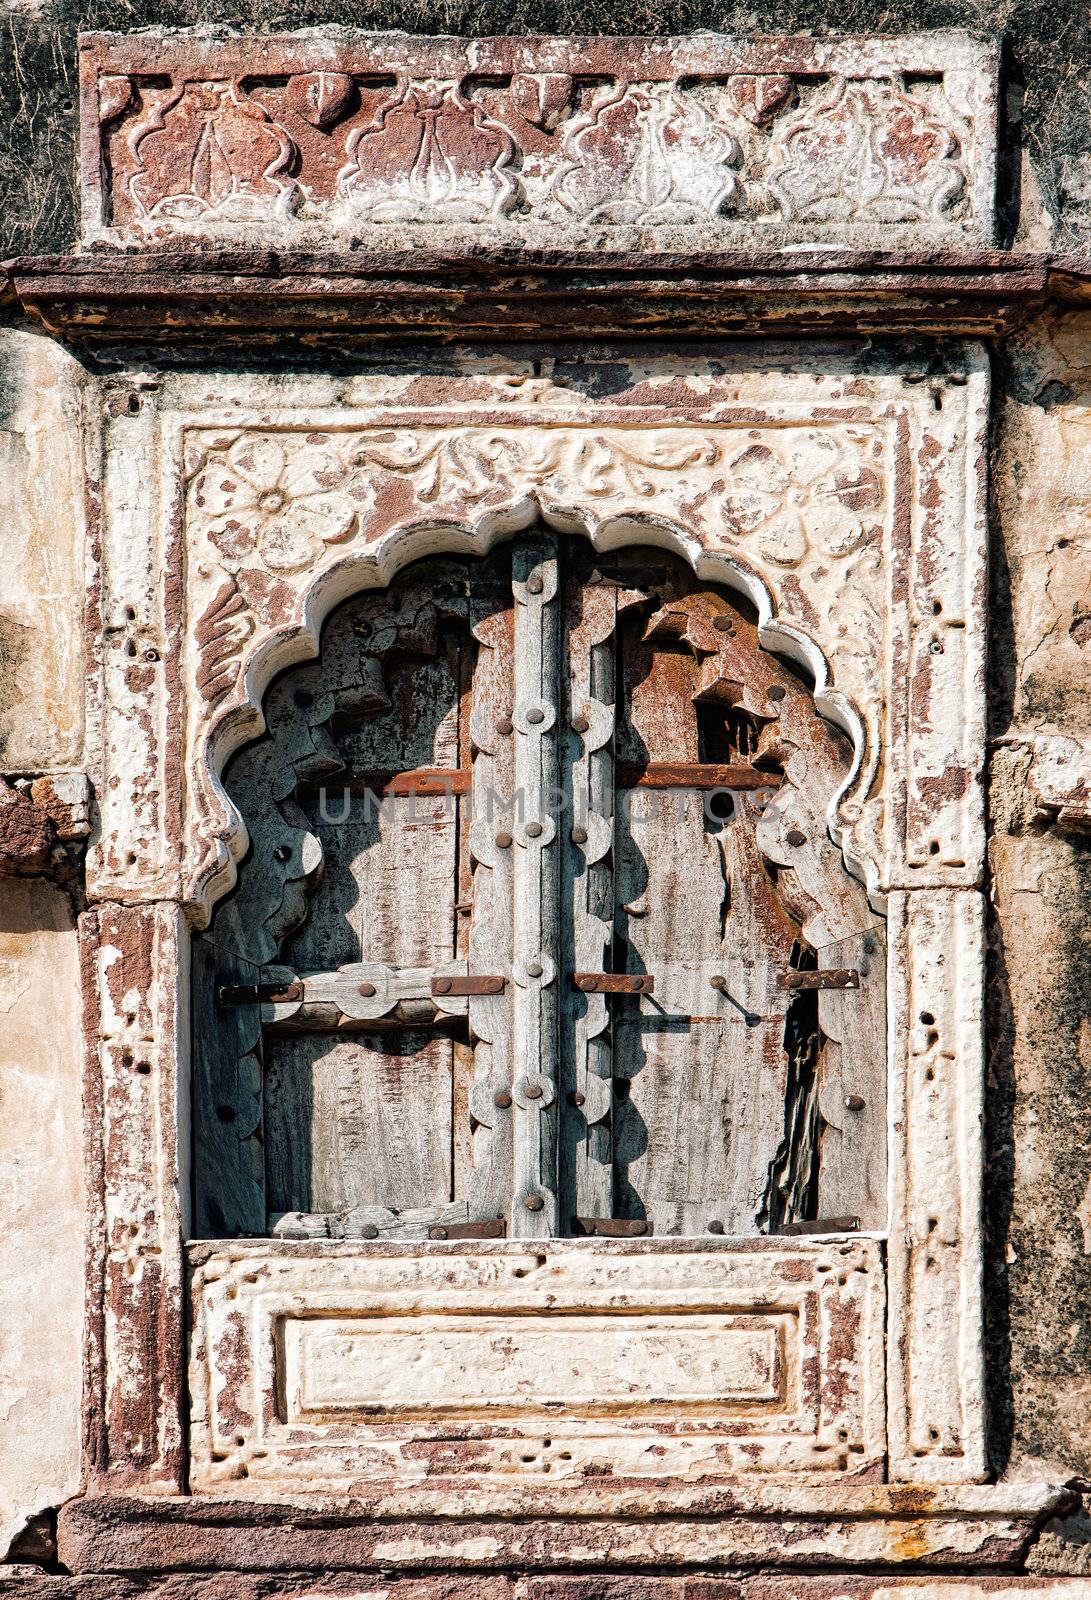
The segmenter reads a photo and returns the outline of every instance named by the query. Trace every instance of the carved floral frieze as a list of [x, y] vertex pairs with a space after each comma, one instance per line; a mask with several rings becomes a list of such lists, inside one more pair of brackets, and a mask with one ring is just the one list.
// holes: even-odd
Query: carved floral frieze
[[91, 35], [83, 39], [84, 211], [88, 238], [147, 240], [175, 230], [234, 239], [257, 229], [284, 241], [398, 244], [391, 226], [458, 237], [462, 231], [548, 248], [632, 249], [645, 230], [688, 247], [822, 240], [850, 244], [988, 242], [991, 237], [995, 156], [995, 52], [964, 35], [871, 39], [496, 40], [411, 39], [400, 35], [205, 39], [166, 33], [155, 38]]
[[204, 604], [198, 622], [200, 693], [214, 705], [236, 686], [247, 642], [255, 631], [283, 621], [323, 567], [381, 541], [393, 529], [432, 521], [468, 532], [511, 510], [537, 509], [558, 523], [572, 520], [591, 532], [614, 520], [696, 532], [708, 548], [731, 552], [778, 591], [789, 574], [793, 609], [810, 626], [824, 616], [825, 649], [861, 682], [884, 643], [881, 616], [885, 537], [890, 523], [892, 457], [883, 429], [859, 424], [773, 429], [645, 426], [583, 427], [467, 426], [457, 427], [388, 427], [347, 432], [244, 430], [230, 437], [190, 435], [187, 510]]

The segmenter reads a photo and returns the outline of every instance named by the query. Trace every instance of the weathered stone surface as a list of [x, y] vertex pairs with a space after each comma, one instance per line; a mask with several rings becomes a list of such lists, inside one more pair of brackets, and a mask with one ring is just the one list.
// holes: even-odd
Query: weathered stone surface
[[439, 1576], [399, 1579], [384, 1575], [371, 1579], [338, 1571], [293, 1575], [193, 1574], [134, 1577], [54, 1576], [23, 1567], [0, 1570], [0, 1592], [10, 1600], [1082, 1600], [1082, 1579], [898, 1577], [715, 1576], [685, 1577], [651, 1576], [534, 1576], [518, 1579], [495, 1575]]
[[989, 47], [958, 33], [889, 38], [731, 40], [714, 35], [685, 39], [428, 39], [395, 34], [221, 38], [165, 34], [155, 38], [88, 35], [81, 42], [81, 140], [85, 240], [143, 240], [181, 232], [207, 237], [268, 237], [283, 245], [396, 234], [398, 245], [445, 240], [450, 251], [484, 243], [565, 245], [600, 252], [629, 247], [715, 248], [764, 238], [773, 243], [990, 243], [993, 229], [997, 58]]
[[84, 585], [83, 468], [78, 420], [80, 408], [79, 367], [73, 358], [49, 340], [11, 328], [0, 330], [0, 522], [4, 554], [0, 583], [0, 771], [10, 775], [79, 765], [82, 759], [84, 679], [81, 623]]
[[411, 1489], [364, 1499], [298, 1496], [282, 1503], [206, 1494], [182, 1500], [155, 1496], [139, 1501], [100, 1496], [71, 1500], [59, 1513], [60, 1560], [73, 1572], [287, 1572], [324, 1566], [349, 1570], [447, 1574], [465, 1568], [487, 1573], [571, 1571], [702, 1572], [813, 1568], [866, 1573], [869, 1568], [991, 1571], [1020, 1568], [1038, 1523], [1073, 1497], [1042, 1485], [928, 1487], [767, 1482], [665, 1492], [604, 1480], [571, 1497], [569, 1507], [527, 1494], [518, 1515], [492, 1515], [492, 1506], [509, 1497], [507, 1489], [468, 1491], [454, 1472], [444, 1508]]
[[[963, 1576], [919, 1578], [910, 1592], [902, 1580], [787, 1575], [743, 1584], [731, 1578], [596, 1577], [580, 1579], [547, 1576], [549, 1563], [559, 1564], [573, 1554], [568, 1532], [533, 1520], [540, 1508], [526, 1505], [527, 1521], [517, 1537], [509, 1531], [487, 1535], [493, 1541], [482, 1556], [474, 1542], [481, 1525], [455, 1520], [437, 1541], [430, 1521], [411, 1526], [394, 1554], [398, 1559], [419, 1560], [418, 1535], [438, 1567], [465, 1560], [471, 1548], [502, 1571], [504, 1561], [538, 1564], [542, 1573], [520, 1596], [822, 1597], [913, 1593], [975, 1600], [985, 1594], [1067, 1596], [1086, 1584], [1086, 1514], [1033, 1487], [1039, 1474], [1061, 1481], [1088, 1470], [1087, 1395], [1091, 1393], [1091, 1356], [1087, 1341], [1088, 1239], [1091, 1237], [1091, 1169], [1088, 1168], [1086, 870], [1087, 750], [1091, 742], [1088, 679], [1087, 495], [1080, 484], [1088, 452], [1086, 410], [1091, 395], [1091, 339], [1084, 314], [1066, 313], [1026, 328], [997, 368], [1004, 401], [1001, 426], [991, 441], [998, 523], [991, 625], [994, 695], [989, 879], [995, 903], [990, 930], [992, 983], [986, 1027], [992, 1067], [986, 1168], [990, 1182], [988, 1224], [991, 1232], [986, 1301], [994, 1403], [991, 1452], [996, 1469], [1014, 1480], [991, 1508], [942, 1496], [914, 1506], [874, 1502], [854, 1521], [843, 1502], [824, 1502], [824, 1523], [811, 1521], [791, 1556], [819, 1562], [949, 1562]], [[148, 531], [166, 527], [176, 441], [165, 440], [161, 419], [198, 415], [209, 437], [193, 483], [240, 445], [244, 451], [291, 433], [277, 416], [278, 402], [298, 384], [303, 398], [296, 408], [306, 428], [318, 408], [323, 420], [305, 448], [315, 452], [338, 432], [338, 445], [371, 441], [377, 421], [353, 412], [350, 428], [331, 428], [328, 409], [373, 406], [375, 396], [339, 352], [336, 377], [319, 403], [293, 359], [289, 382], [256, 377], [250, 372], [227, 379], [213, 364], [189, 380], [196, 403], [178, 389], [160, 406], [154, 396], [165, 372], [145, 355], [131, 360], [128, 353], [106, 352], [112, 376], [89, 387], [87, 417], [106, 416], [116, 518], [103, 612], [92, 610], [90, 637], [95, 685], [102, 664], [109, 679], [108, 702], [121, 715], [93, 740], [95, 753], [108, 752], [106, 808], [116, 820], [101, 846], [92, 892], [137, 901], [155, 896], [161, 909], [96, 907], [89, 930], [89, 999], [106, 1090], [107, 1213], [96, 1222], [95, 1263], [105, 1262], [110, 1241], [104, 1321], [96, 1325], [119, 1354], [109, 1396], [90, 1391], [92, 1463], [117, 1483], [170, 1489], [181, 1481], [177, 1354], [180, 1347], [178, 1185], [173, 1130], [177, 1100], [176, 1066], [183, 1059], [174, 1042], [178, 984], [184, 985], [184, 937], [172, 904], [182, 895], [180, 810], [189, 760], [163, 759], [157, 732], [184, 706], [199, 717], [214, 715], [239, 691], [239, 661], [257, 659], [260, 643], [253, 619], [270, 628], [301, 623], [301, 606], [314, 567], [328, 574], [339, 560], [337, 540], [344, 535], [335, 508], [326, 520], [282, 514], [270, 540], [265, 524], [284, 507], [243, 504], [237, 495], [219, 516], [193, 519], [206, 572], [191, 573], [200, 605], [188, 607], [175, 576], [180, 569], [179, 545]], [[904, 1427], [895, 1440], [892, 1467], [922, 1473], [985, 1472], [978, 1389], [980, 1348], [966, 1342], [952, 1308], [976, 1327], [977, 1299], [974, 1272], [979, 1258], [974, 1195], [965, 1188], [965, 1172], [975, 1165], [980, 1105], [975, 1095], [981, 1034], [975, 987], [979, 972], [978, 861], [968, 853], [943, 865], [966, 874], [916, 920], [896, 898], [889, 909], [899, 929], [912, 929], [915, 942], [895, 992], [898, 1037], [905, 1039], [904, 1083], [895, 1075], [894, 1128], [905, 1111], [924, 1135], [913, 1135], [916, 1184], [906, 1205], [895, 1185], [895, 1227], [891, 1239], [891, 1283], [909, 1285], [909, 1340], [891, 1339], [892, 1393], [906, 1381], [917, 1397], [916, 1408], [896, 1398], [895, 1421]], [[295, 1579], [292, 1566], [304, 1557], [314, 1573], [331, 1560], [387, 1561], [392, 1550], [387, 1529], [298, 1523], [293, 1510], [290, 1534], [265, 1521], [260, 1548], [250, 1527], [220, 1525], [214, 1536], [191, 1505], [168, 1534], [140, 1529], [140, 1508], [119, 1506], [115, 1525], [67, 1519], [68, 1546], [91, 1571], [114, 1559], [130, 1571], [179, 1557], [209, 1563], [203, 1578], [145, 1578], [143, 1576], [86, 1580], [24, 1574], [9, 1577], [14, 1593], [372, 1595], [373, 1585], [355, 1579]], [[36, 616], [59, 619], [52, 631], [40, 626], [38, 636], [49, 639], [48, 668], [60, 682], [63, 649], [69, 649], [61, 691], [17, 684], [20, 704], [29, 698], [28, 712], [16, 730], [18, 753], [2, 769], [33, 775], [57, 764], [73, 767], [81, 760], [78, 724], [71, 708], [84, 694], [67, 623], [77, 612], [81, 569], [68, 559], [68, 530], [79, 530], [79, 510], [65, 520], [76, 478], [62, 462], [57, 438], [74, 436], [71, 414], [65, 413], [66, 428], [42, 431], [30, 470], [11, 473], [19, 506], [35, 502], [34, 517], [47, 534], [40, 542], [47, 555], [26, 580], [15, 574], [16, 607], [27, 601], [40, 606]], [[220, 85], [211, 102], [204, 90], [170, 106], [189, 130], [221, 118], [235, 131], [211, 158], [199, 137], [192, 165], [213, 200], [216, 221], [196, 225], [209, 231], [224, 227], [236, 236], [256, 227], [309, 226], [301, 209], [284, 222], [247, 219], [247, 208], [276, 210], [278, 183], [299, 183], [302, 167], [278, 166], [279, 152], [260, 171], [265, 190], [243, 195], [236, 216], [233, 190], [222, 213], [210, 186], [249, 147], [270, 149], [268, 129], [281, 115], [237, 121], [252, 88]], [[766, 1561], [775, 1514], [723, 1527], [725, 1504], [693, 1506], [695, 1524], [626, 1544], [612, 1542], [594, 1521], [579, 1527], [575, 1558], [600, 1571], [604, 1563]], [[546, 141], [564, 127], [564, 116], [554, 125], [564, 72], [524, 73], [537, 82], [436, 90], [432, 104], [406, 93], [396, 109], [406, 124], [434, 114], [437, 124], [464, 116], [479, 92], [506, 97]], [[296, 117], [292, 139], [300, 152], [337, 137], [352, 116], [349, 74], [327, 66], [299, 73], [284, 87], [284, 118]], [[476, 235], [525, 227], [507, 194], [515, 163], [503, 159], [491, 124], [502, 122], [495, 107], [477, 122], [464, 194], [494, 220], [454, 224]], [[949, 316], [938, 278], [890, 281], [870, 301], [859, 325], [869, 333], [885, 320], [904, 331], [913, 317], [918, 325], [941, 327]], [[15, 360], [35, 415], [53, 418], [73, 368], [46, 340], [14, 335]], [[799, 565], [759, 554], [760, 577], [781, 608], [801, 594], [818, 618], [804, 617], [804, 633], [839, 664], [853, 653], [840, 633], [836, 649], [823, 643], [826, 631], [838, 631], [814, 596]], [[793, 108], [783, 93], [789, 70], [741, 75], [732, 111], [758, 131], [752, 138], [776, 139], [776, 129]], [[958, 300], [959, 313], [975, 331], [1006, 329], [1049, 289], [1044, 268], [1019, 283], [1005, 277], [1005, 287], [987, 301]], [[277, 322], [276, 300], [284, 282], [272, 257], [251, 273], [265, 288], [235, 299], [226, 269], [217, 278], [215, 305], [233, 305], [232, 316]], [[951, 416], [951, 392], [936, 380], [949, 370], [915, 348], [886, 346], [879, 358], [912, 373], [920, 391], [919, 416], [931, 409]], [[517, 370], [497, 358], [496, 384], [483, 383], [473, 399], [501, 417], [487, 422], [502, 444], [509, 439], [512, 408], [496, 397], [514, 379], [532, 385], [550, 372], [539, 347]], [[945, 803], [927, 783], [889, 809], [899, 840], [913, 836], [916, 848], [928, 852], [930, 819]], [[374, 174], [380, 168], [359, 162], [344, 183], [376, 237], [429, 223], [381, 220], [390, 196], [374, 201]], [[427, 516], [455, 518], [459, 495], [430, 499], [404, 461], [400, 475], [424, 550], [435, 531]], [[588, 423], [611, 447], [635, 414], [620, 400], [621, 423], [579, 400], [564, 419], [550, 411], [547, 429], [557, 436]], [[926, 715], [933, 731], [958, 724], [962, 680], [940, 674], [951, 663], [926, 663], [933, 700]], [[151, 324], [123, 308], [125, 258], [100, 275], [109, 292], [99, 304], [86, 292], [78, 310], [85, 326], [106, 315], [131, 316], [130, 329]], [[27, 790], [30, 803], [79, 836], [79, 801], [62, 801], [55, 776], [35, 777]], [[127, 74], [108, 74], [102, 89], [105, 108], [120, 128], [140, 110], [121, 81]], [[733, 327], [763, 328], [757, 303], [763, 290], [750, 288], [726, 311], [716, 299], [717, 332], [733, 314]], [[581, 189], [579, 201], [610, 242], [637, 224], [596, 212], [614, 202]], [[578, 380], [605, 399], [616, 376], [614, 353], [583, 363]], [[335, 273], [302, 270], [289, 287], [298, 304], [317, 288], [332, 301], [341, 290]], [[190, 257], [184, 315], [194, 329], [208, 309], [203, 307], [199, 257]], [[266, 1549], [282, 1577], [257, 1580], [242, 1569], [233, 1576], [211, 1570], [227, 1558], [251, 1565]], [[826, 307], [842, 331], [860, 305], [851, 314], [838, 294], [876, 276], [838, 284], [825, 274]], [[341, 475], [353, 490], [389, 491], [390, 466], [371, 464], [354, 478], [348, 469]], [[396, 161], [381, 169], [395, 205], [422, 203]], [[564, 474], [556, 459], [549, 464], [548, 482], [531, 484], [551, 516], [566, 515], [564, 500], [550, 485]], [[969, 1568], [1028, 1561], [1040, 1582], [1017, 1577], [970, 1578]], [[783, 443], [787, 420], [778, 413], [776, 431], [765, 414], [746, 422], [766, 448]], [[170, 304], [173, 279], [162, 270], [146, 297], [158, 297], [160, 332], [175, 310]], [[573, 278], [565, 287], [572, 316], [582, 316], [581, 330], [598, 314]], [[432, 425], [433, 393], [407, 388], [419, 433]], [[749, 559], [743, 533], [757, 547], [776, 518], [760, 519], [734, 533], [741, 559]], [[59, 1498], [75, 1486], [60, 1469], [39, 1475], [45, 1498]], [[221, 541], [228, 534], [251, 539], [255, 552], [224, 564]], [[645, 215], [639, 225], [657, 237], [676, 229], [701, 225]], [[267, 616], [243, 592], [242, 577], [259, 576]], [[891, 401], [881, 384], [855, 397], [864, 409]], [[599, 1505], [610, 1510], [630, 1491], [602, 1483]], [[793, 325], [813, 333], [827, 313], [808, 300], [807, 318]], [[283, 487], [277, 475], [255, 484], [255, 499], [277, 496]], [[780, 295], [785, 318], [791, 294], [807, 295], [807, 285], [799, 275]], [[411, 285], [404, 277], [399, 284], [400, 317], [412, 315]], [[549, 388], [530, 388], [532, 406], [553, 405]], [[477, 417], [465, 426], [466, 439], [481, 453]], [[788, 498], [806, 489], [804, 476], [788, 474]], [[1019, 309], [999, 308], [1008, 287], [1020, 296]], [[532, 483], [524, 462], [510, 473], [516, 485]], [[508, 1577], [488, 1579], [498, 1596], [511, 1593]], [[19, 1307], [24, 1319], [37, 1309], [38, 1299], [24, 1295]], [[721, 420], [702, 414], [695, 425], [707, 435]], [[159, 1149], [156, 1163], [135, 1159], [140, 1146]], [[913, 605], [926, 608], [931, 595], [926, 585], [914, 592]], [[957, 1396], [943, 1377], [957, 1371], [965, 1386]], [[433, 291], [428, 314], [436, 327], [443, 320]], [[582, 497], [595, 475], [571, 476]], [[570, 195], [566, 213], [574, 216], [572, 179], [555, 191]], [[395, 418], [395, 443], [404, 445], [405, 418]], [[979, 843], [980, 816], [975, 812], [967, 837]], [[318, 614], [305, 619], [304, 631], [317, 639]], [[871, 597], [864, 579], [840, 585]], [[639, 291], [633, 290], [626, 316], [639, 314]], [[982, 268], [982, 281], [999, 282], [998, 268]], [[396, 1515], [408, 1514], [408, 1502], [385, 1502]], [[807, 524], [808, 507], [796, 498], [794, 514]], [[766, 350], [760, 383], [768, 384], [772, 367]], [[505, 312], [509, 329], [518, 325], [517, 304]], [[889, 726], [876, 718], [881, 754]], [[43, 854], [41, 841], [22, 853], [36, 861]], [[435, 380], [435, 366], [416, 374], [426, 385]], [[1078, 160], [1074, 157], [1072, 194], [1078, 203]], [[487, 298], [477, 301], [475, 326], [484, 318]], [[142, 951], [154, 950], [153, 973], [142, 962]], [[308, 545], [301, 564], [282, 560]], [[960, 1458], [958, 1450], [969, 1434], [974, 1450]], [[1080, 1573], [1070, 1584], [1045, 1574]], [[1039, 1538], [1037, 1522], [1059, 1512]], [[381, 1589], [397, 1595], [398, 1585], [381, 1577]], [[366, 315], [379, 326], [377, 296]], [[461, 466], [473, 492], [473, 462]], [[894, 312], [894, 295], [907, 297], [902, 313]], [[530, 279], [519, 284], [519, 294], [536, 292]], [[737, 179], [746, 168], [721, 163]], [[52, 1039], [54, 1011], [64, 1016], [63, 1002], [49, 1011]], [[641, 100], [642, 113], [653, 116], [652, 100]], [[735, 226], [719, 203], [725, 230]], [[495, 536], [497, 528], [481, 526], [482, 538]], [[845, 484], [833, 484], [845, 508]], [[862, 472], [850, 484], [862, 494]], [[928, 1197], [938, 1195], [941, 1207], [929, 1207]], [[491, 1596], [484, 1581], [473, 1592]], [[153, 193], [142, 186], [130, 190], [146, 197]], [[168, 217], [163, 226], [174, 228], [181, 219]], [[425, 195], [427, 206], [436, 204], [434, 192]], [[754, 491], [768, 492], [768, 477]]]
[[83, 1350], [83, 1194], [77, 954], [71, 911], [66, 896], [50, 884], [0, 880], [0, 1218], [0, 1522], [0, 1553], [31, 1516], [73, 1494], [80, 1483], [80, 1399]]
[[[422, 1505], [443, 1505], [452, 1476], [497, 1513], [565, 1503], [564, 1493], [608, 1476], [654, 1496], [680, 1478], [688, 1485], [749, 1473], [867, 1476], [883, 1449], [883, 1277], [879, 1255], [868, 1242], [741, 1249], [612, 1240], [594, 1247], [553, 1243], [546, 1262], [528, 1246], [385, 1247], [363, 1263], [352, 1244], [312, 1246], [302, 1259], [295, 1245], [200, 1248], [193, 1281], [192, 1486], [199, 1491], [232, 1495], [361, 1494], [400, 1480], [420, 1484]], [[710, 1316], [702, 1309], [719, 1301], [737, 1308], [729, 1317]]]
[[992, 932], [990, 1221], [996, 1240], [990, 1285], [996, 1389], [993, 1407], [996, 1458], [1013, 1473], [1025, 1473], [1031, 1461], [1065, 1461], [1070, 1472], [1091, 1471], [1087, 1418], [1091, 1394], [1091, 1155], [1091, 1031], [1087, 1020], [1091, 965], [1085, 925], [1091, 885], [1082, 783], [1091, 746], [1091, 647], [1084, 624], [1091, 613], [1091, 534], [1087, 404], [1091, 394], [1091, 318], [1071, 312], [1030, 329], [1012, 348], [995, 473], [1000, 525], [994, 572], [992, 832], [990, 854], [996, 911]]

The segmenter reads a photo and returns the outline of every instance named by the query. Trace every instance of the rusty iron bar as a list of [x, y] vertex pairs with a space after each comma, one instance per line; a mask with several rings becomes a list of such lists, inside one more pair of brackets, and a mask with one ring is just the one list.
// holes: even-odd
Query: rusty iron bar
[[353, 798], [366, 795], [435, 797], [462, 796], [469, 793], [471, 782], [470, 769], [419, 768], [402, 771], [377, 769], [345, 774], [335, 774], [325, 781], [307, 780], [297, 787], [297, 798], [313, 801], [323, 789], [335, 795], [347, 791]]
[[748, 790], [777, 789], [783, 781], [781, 774], [763, 771], [747, 763], [720, 764], [677, 762], [650, 762], [646, 763], [619, 763], [617, 770], [617, 787], [628, 789], [633, 788], [663, 789], [684, 788], [699, 790], [722, 789]]
[[586, 993], [607, 994], [648, 994], [654, 991], [654, 976], [650, 974], [616, 974], [585, 972], [577, 972], [572, 975], [576, 989]]
[[860, 1232], [860, 1218], [855, 1216], [849, 1216], [785, 1223], [774, 1230], [777, 1236], [798, 1236], [849, 1233]]
[[823, 971], [806, 971], [790, 970], [778, 974], [777, 984], [780, 989], [793, 991], [810, 990], [855, 989], [859, 988], [859, 972], [855, 969], [830, 969]]
[[579, 1235], [612, 1238], [629, 1238], [649, 1236], [653, 1233], [653, 1224], [647, 1220], [586, 1217], [578, 1216], [573, 1218], [573, 1227]]
[[271, 983], [239, 986], [223, 985], [218, 987], [217, 997], [220, 1004], [226, 1006], [237, 1006], [267, 1003], [286, 1003], [302, 1000], [304, 991], [303, 984], [297, 980], [286, 986]]
[[501, 994], [504, 990], [506, 981], [502, 975], [481, 975], [479, 976], [450, 976], [432, 977], [430, 985], [432, 996], [451, 997]]
[[501, 1217], [490, 1221], [462, 1223], [442, 1223], [430, 1227], [428, 1235], [430, 1240], [482, 1240], [506, 1237], [506, 1223]]

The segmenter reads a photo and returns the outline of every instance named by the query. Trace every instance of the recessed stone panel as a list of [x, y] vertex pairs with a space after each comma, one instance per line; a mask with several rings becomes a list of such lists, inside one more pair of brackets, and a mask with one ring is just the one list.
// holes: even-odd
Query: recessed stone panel
[[988, 244], [993, 236], [997, 50], [958, 32], [886, 37], [499, 38], [476, 40], [339, 32], [335, 36], [201, 37], [185, 34], [92, 35], [83, 37], [82, 128], [85, 238], [145, 241], [180, 234], [238, 240], [263, 236], [282, 245], [477, 248], [480, 244], [612, 253], [781, 246], [813, 241], [856, 247]]

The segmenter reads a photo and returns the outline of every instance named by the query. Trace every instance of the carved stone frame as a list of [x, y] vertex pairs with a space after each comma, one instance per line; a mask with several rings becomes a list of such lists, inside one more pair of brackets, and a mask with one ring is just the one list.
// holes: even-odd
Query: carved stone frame
[[[852, 349], [622, 352], [631, 380], [604, 400], [568, 381], [563, 363], [500, 347], [439, 364], [426, 355], [366, 361], [352, 380], [133, 369], [108, 385], [102, 423], [88, 426], [88, 495], [100, 531], [89, 575], [88, 640], [100, 826], [88, 860], [89, 909], [83, 918], [91, 1193], [98, 1198], [89, 1244], [88, 1499], [66, 1515], [69, 1558], [78, 1563], [103, 1536], [95, 1508], [121, 1493], [144, 1497], [130, 1515], [147, 1537], [121, 1564], [145, 1564], [164, 1516], [200, 1565], [224, 1560], [219, 1512], [189, 1498], [185, 1370], [188, 937], [229, 882], [245, 841], [217, 778], [231, 750], [261, 729], [261, 691], [282, 665], [316, 655], [322, 619], [338, 600], [434, 549], [481, 549], [537, 516], [608, 546], [641, 541], [671, 546], [707, 576], [745, 590], [760, 610], [762, 643], [800, 659], [815, 677], [817, 706], [853, 736], [857, 760], [829, 819], [849, 861], [889, 919], [890, 1216], [887, 1237], [886, 1413], [888, 1484], [754, 1478], [743, 1491], [695, 1482], [534, 1491], [541, 1542], [531, 1558], [527, 1504], [495, 1491], [475, 1501], [394, 1481], [342, 1517], [369, 1527], [374, 1518], [453, 1518], [427, 1560], [445, 1561], [474, 1527], [489, 1527], [489, 1564], [551, 1558], [593, 1566], [602, 1551], [593, 1535], [565, 1543], [563, 1519], [626, 1516], [611, 1547], [636, 1564], [695, 1564], [762, 1553], [761, 1518], [812, 1525], [805, 1561], [993, 1561], [1057, 1496], [1045, 1486], [987, 1487], [982, 1308], [983, 862], [986, 355], [972, 341], [947, 348], [947, 369], [926, 381]], [[284, 453], [328, 440], [390, 494], [373, 496], [346, 537], [335, 517], [306, 569], [272, 574], [261, 562], [260, 533], [225, 576], [193, 489], [209, 460], [246, 438], [273, 439]], [[773, 461], [792, 463], [780, 501], [806, 533], [794, 557], [758, 513]], [[861, 507], [881, 533], [881, 560], [846, 571], [837, 532]], [[385, 1544], [372, 1529], [355, 1564], [421, 1565], [410, 1537]], [[865, 593], [880, 627], [874, 638], [834, 620], [839, 599]], [[292, 1246], [231, 1244], [219, 1253], [227, 1261], [301, 1252]], [[830, 468], [825, 490], [806, 477], [808, 450]], [[218, 1489], [245, 1523], [248, 1488]], [[401, 472], [376, 463], [376, 442], [409, 462]], [[875, 485], [844, 475], [848, 458], [873, 470]], [[477, 467], [496, 482], [474, 500]], [[239, 574], [257, 576], [238, 606]], [[851, 1530], [862, 1518], [876, 1524], [868, 1539]]]

